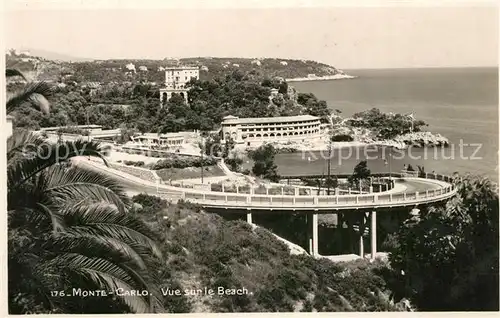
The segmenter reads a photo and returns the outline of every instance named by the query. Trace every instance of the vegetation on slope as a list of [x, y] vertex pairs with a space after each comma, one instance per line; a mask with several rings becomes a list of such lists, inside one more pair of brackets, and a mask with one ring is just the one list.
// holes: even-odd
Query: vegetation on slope
[[172, 312], [250, 312], [273, 311], [287, 312], [292, 311], [362, 311], [398, 310], [387, 298], [387, 288], [382, 277], [376, 274], [377, 269], [385, 265], [379, 263], [369, 264], [366, 260], [347, 264], [335, 264], [328, 260], [317, 260], [308, 256], [290, 255], [288, 247], [263, 228], [255, 228], [243, 221], [227, 221], [214, 214], [209, 214], [190, 204], [182, 202], [176, 205], [169, 205], [159, 199], [144, 195], [138, 195], [132, 199], [136, 203], [137, 213], [163, 234], [162, 252], [167, 256], [166, 265], [162, 269], [160, 285], [165, 288], [174, 286], [183, 290], [190, 290], [210, 288], [216, 292], [220, 286], [229, 289], [247, 288], [248, 294], [243, 295], [185, 296], [171, 296], [163, 305]]
[[[160, 108], [158, 88], [148, 84], [111, 84], [93, 89], [76, 85], [59, 86], [53, 87], [51, 99], [52, 107], [50, 116], [28, 107], [21, 107], [15, 112], [16, 126], [36, 129], [49, 126], [82, 125], [88, 123], [102, 125], [104, 129], [134, 129], [140, 132], [158, 132], [162, 133], [195, 130], [206, 131], [216, 129], [224, 116], [229, 115], [244, 117], [265, 117], [307, 114], [324, 117], [329, 113], [326, 103], [318, 100], [313, 94], [282, 94], [272, 102], [269, 99], [271, 88], [278, 87], [283, 84], [278, 81], [262, 80], [257, 76], [236, 71], [227, 76], [207, 81], [196, 81], [191, 83], [189, 95], [191, 100], [189, 106], [181, 96], [174, 96]], [[19, 89], [18, 85], [11, 85], [10, 90]]]
[[394, 291], [409, 298], [421, 310], [439, 311], [446, 310], [474, 311], [487, 310], [499, 311], [499, 206], [497, 185], [486, 179], [474, 177], [468, 177], [457, 186], [459, 195], [444, 206], [435, 206], [423, 210], [420, 217], [416, 216], [407, 221], [393, 237], [394, 245], [391, 252], [390, 261], [398, 282], [393, 288]]
[[[257, 70], [264, 77], [273, 77], [292, 78], [305, 77], [309, 74], [314, 74], [318, 76], [333, 75], [341, 73], [341, 71], [330, 65], [309, 60], [301, 60], [266, 58], [257, 60], [248, 58], [221, 58], [201, 57], [191, 58], [154, 60], [140, 59], [100, 60], [80, 62], [72, 62], [54, 61], [39, 57], [23, 55], [6, 54], [7, 68], [16, 68], [31, 76], [35, 76], [39, 80], [59, 81], [62, 77], [77, 82], [99, 82], [103, 83], [118, 82], [133, 82], [142, 80], [159, 84], [164, 82], [164, 73], [160, 67], [183, 65], [205, 66], [209, 71], [201, 70], [200, 75], [202, 79], [208, 79], [225, 76], [237, 69], [245, 73]], [[136, 72], [129, 72], [125, 66], [130, 63], [135, 66]], [[145, 66], [148, 71], [140, 71], [139, 66]]]

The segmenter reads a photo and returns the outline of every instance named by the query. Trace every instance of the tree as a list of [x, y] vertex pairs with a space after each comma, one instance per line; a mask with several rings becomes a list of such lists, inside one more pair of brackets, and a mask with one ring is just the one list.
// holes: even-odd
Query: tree
[[361, 182], [369, 179], [371, 175], [371, 171], [368, 169], [366, 160], [359, 162], [355, 167], [353, 171], [353, 173], [348, 179], [349, 182], [354, 186], [361, 187]]
[[409, 297], [420, 310], [480, 311], [485, 310], [493, 310], [498, 311], [499, 305], [498, 255], [499, 245], [498, 193], [496, 184], [488, 180], [470, 176], [458, 185], [458, 196], [443, 206], [436, 206], [423, 210], [420, 217], [415, 216], [407, 221], [396, 234], [396, 245], [391, 252], [389, 259], [402, 288], [399, 297]]
[[[80, 140], [47, 144], [44, 139], [24, 130], [16, 129], [7, 142], [7, 184], [9, 312], [16, 315], [30, 312], [45, 313], [71, 313], [154, 312], [162, 309], [158, 298], [160, 294], [154, 283], [155, 279], [152, 269], [160, 266], [161, 253], [155, 242], [156, 235], [141, 221], [128, 212], [129, 204], [128, 199], [121, 186], [113, 179], [100, 173], [72, 163], [71, 159], [80, 156], [93, 156], [103, 159], [103, 149], [98, 143]], [[61, 293], [71, 294], [73, 289], [115, 291], [121, 287], [123, 291], [138, 290], [150, 290], [156, 294], [144, 296], [63, 297]], [[11, 110], [31, 101], [31, 94], [24, 93], [18, 96]], [[48, 111], [48, 102], [42, 105]]]
[[277, 172], [277, 166], [275, 163], [275, 156], [276, 152], [273, 146], [269, 144], [264, 145], [255, 150], [249, 155], [254, 162], [254, 166], [252, 168], [252, 172], [257, 176], [262, 177], [271, 181], [275, 182], [279, 182], [279, 176]]
[[[14, 93], [8, 98], [6, 105], [6, 111], [8, 115], [19, 109], [24, 105], [29, 105], [34, 108], [45, 113], [49, 113], [49, 105], [47, 98], [52, 93], [52, 87], [44, 81], [38, 82], [29, 83], [22, 88], [21, 90]], [[17, 70], [13, 69], [6, 69], [6, 76], [8, 78], [17, 76], [21, 77], [25, 79], [24, 75]]]
[[224, 159], [228, 159], [230, 156], [231, 152], [234, 148], [235, 146], [235, 142], [233, 138], [232, 137], [228, 137], [230, 138], [227, 138], [224, 146], [224, 150], [222, 156]]
[[222, 152], [221, 138], [219, 134], [210, 134], [205, 140], [205, 155], [210, 156], [220, 156]]
[[278, 92], [284, 95], [286, 95], [288, 91], [288, 85], [287, 83], [283, 81], [279, 86]]
[[338, 183], [338, 178], [336, 176], [332, 178], [331, 176], [327, 176], [325, 180], [325, 184], [324, 186], [329, 188], [334, 189], [338, 187], [339, 181]]

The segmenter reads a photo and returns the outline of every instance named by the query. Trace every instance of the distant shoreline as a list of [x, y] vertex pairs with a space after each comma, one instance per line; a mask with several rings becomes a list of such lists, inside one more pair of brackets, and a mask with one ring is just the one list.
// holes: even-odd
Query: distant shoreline
[[357, 78], [357, 76], [353, 76], [345, 74], [335, 74], [337, 75], [318, 76], [314, 77], [310, 77], [294, 78], [286, 79], [287, 82], [308, 81], [314, 81], [331, 80], [350, 79]]

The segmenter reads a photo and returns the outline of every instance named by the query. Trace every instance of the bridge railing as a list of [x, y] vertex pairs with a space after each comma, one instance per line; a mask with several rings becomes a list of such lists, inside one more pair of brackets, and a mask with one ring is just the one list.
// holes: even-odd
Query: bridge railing
[[[456, 178], [444, 175], [432, 174], [426, 174], [425, 177], [430, 180], [437, 180], [436, 183], [440, 185], [439, 189], [434, 189], [423, 192], [392, 193], [376, 193], [352, 195], [336, 195], [324, 196], [310, 195], [292, 196], [248, 194], [224, 193], [193, 189], [181, 189], [158, 184], [154, 184], [134, 177], [143, 187], [157, 194], [171, 194], [179, 195], [183, 199], [193, 201], [196, 203], [220, 205], [223, 206], [228, 203], [235, 204], [239, 206], [302, 206], [312, 207], [316, 206], [345, 205], [358, 205], [369, 204], [376, 205], [380, 203], [405, 202], [419, 202], [448, 197], [452, 196], [456, 191], [455, 182]], [[127, 174], [123, 174], [118, 171], [113, 169], [108, 170], [121, 178], [128, 179]], [[102, 166], [89, 160], [82, 160], [83, 163], [87, 163], [102, 168]]]
[[183, 194], [184, 199], [205, 202], [210, 202], [223, 205], [228, 204], [234, 204], [248, 206], [309, 206], [342, 205], [361, 205], [383, 203], [419, 202], [448, 197], [453, 195], [456, 191], [454, 183], [454, 178], [449, 176], [436, 174], [428, 174], [426, 179], [450, 182], [450, 183], [439, 188], [420, 192], [386, 193], [377, 193], [350, 195], [332, 195], [328, 196], [306, 195], [294, 196], [286, 195], [239, 194], [233, 193], [195, 192], [187, 191]]

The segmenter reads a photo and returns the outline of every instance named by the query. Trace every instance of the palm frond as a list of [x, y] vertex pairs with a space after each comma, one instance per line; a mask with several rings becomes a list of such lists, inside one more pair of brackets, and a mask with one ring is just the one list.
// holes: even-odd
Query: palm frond
[[8, 168], [8, 187], [9, 191], [23, 184], [29, 179], [41, 171], [55, 165], [55, 164], [67, 161], [74, 157], [81, 156], [93, 156], [105, 160], [100, 143], [93, 141], [85, 141], [80, 139], [76, 141], [67, 141], [60, 144], [44, 144], [43, 147], [38, 147], [36, 152], [27, 153], [24, 159], [17, 161]]
[[[53, 268], [60, 268], [66, 271], [79, 276], [87, 281], [91, 281], [98, 288], [113, 293], [119, 290], [126, 291], [137, 289], [134, 281], [126, 271], [115, 264], [104, 259], [88, 257], [79, 254], [66, 253], [56, 257], [48, 262]], [[150, 311], [150, 305], [144, 297], [138, 296], [116, 296], [121, 300], [135, 313], [146, 313]]]
[[[159, 259], [163, 257], [162, 253], [154, 240], [146, 235], [132, 228], [123, 225], [111, 223], [89, 223], [84, 225], [71, 227], [71, 231], [78, 231], [79, 233], [83, 233], [95, 235], [100, 235], [117, 238], [123, 241], [137, 250], [141, 250], [142, 248], [146, 248], [148, 252], [152, 252], [153, 255]], [[143, 254], [142, 250], [140, 253]]]
[[63, 202], [70, 200], [74, 203], [77, 199], [79, 204], [84, 198], [86, 203], [90, 203], [106, 201], [116, 205], [122, 212], [126, 209], [129, 203], [129, 199], [124, 190], [123, 186], [113, 178], [88, 168], [78, 167], [64, 168], [60, 166], [54, 166], [47, 170], [47, 187], [45, 191], [55, 198], [60, 198]]
[[7, 140], [7, 157], [9, 165], [11, 160], [21, 153], [24, 156], [36, 154], [38, 147], [44, 144], [45, 140], [39, 136], [25, 129], [20, 129], [15, 131]]
[[52, 87], [47, 83], [42, 81], [28, 84], [20, 91], [16, 93], [7, 100], [6, 107], [7, 114], [10, 114], [24, 104], [29, 103], [34, 107], [39, 110], [47, 114], [48, 114], [50, 110], [50, 105], [46, 98], [51, 95], [52, 91]]
[[143, 243], [151, 248], [158, 257], [161, 257], [161, 253], [154, 242], [156, 238], [149, 227], [137, 217], [125, 212], [121, 212], [115, 207], [106, 203], [95, 203], [72, 207], [63, 212], [65, 223], [72, 227], [90, 227], [103, 235], [115, 235], [120, 238], [129, 240], [132, 242]]
[[15, 69], [6, 69], [6, 77], [13, 77], [18, 76], [26, 80], [25, 76], [19, 70]]
[[141, 256], [131, 247], [119, 239], [111, 237], [92, 235], [73, 229], [67, 229], [62, 233], [51, 236], [45, 243], [44, 248], [50, 250], [55, 253], [75, 253], [90, 257], [94, 257], [111, 260], [120, 267], [120, 264], [129, 262], [138, 268], [144, 270], [146, 266]]

